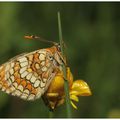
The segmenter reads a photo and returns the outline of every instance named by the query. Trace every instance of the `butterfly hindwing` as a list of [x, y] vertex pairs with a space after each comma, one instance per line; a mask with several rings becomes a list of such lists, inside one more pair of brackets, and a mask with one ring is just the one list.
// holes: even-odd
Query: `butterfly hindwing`
[[14, 96], [17, 96], [23, 99], [28, 100], [33, 100], [39, 98], [47, 89], [51, 81], [55, 76], [56, 75], [55, 66], [53, 65], [53, 61], [50, 59], [52, 55], [52, 53], [51, 52], [46, 50], [47, 49], [41, 49], [27, 54], [23, 54], [12, 59], [8, 62], [4, 64], [0, 67], [0, 86], [1, 90], [5, 92]]

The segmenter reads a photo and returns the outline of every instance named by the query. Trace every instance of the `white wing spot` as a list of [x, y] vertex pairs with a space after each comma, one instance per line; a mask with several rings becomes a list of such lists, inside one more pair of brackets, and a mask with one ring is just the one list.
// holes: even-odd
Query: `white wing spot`
[[34, 87], [38, 87], [40, 83], [40, 80], [36, 80], [34, 84]]
[[10, 69], [10, 65], [8, 64], [7, 63], [5, 71], [8, 71]]
[[44, 88], [46, 83], [42, 82], [41, 82], [40, 86], [43, 88], [43, 86]]
[[10, 90], [8, 88], [6, 91], [7, 94], [10, 94]]
[[11, 63], [11, 67], [14, 67], [14, 63]]
[[36, 97], [36, 99], [40, 98], [41, 96], [44, 92], [44, 89], [43, 91], [44, 88], [42, 88], [38, 87], [37, 90], [38, 91]]
[[29, 95], [29, 90], [25, 89], [24, 92], [25, 93], [28, 95]]
[[6, 87], [2, 87], [2, 91], [5, 91], [6, 89]]
[[47, 67], [43, 67], [42, 70], [43, 72], [47, 71]]
[[9, 77], [8, 82], [9, 87], [12, 83], [11, 79]]
[[35, 65], [36, 69], [40, 69], [40, 66], [37, 62]]
[[32, 74], [33, 73], [29, 73], [26, 77], [27, 81], [28, 80], [31, 78]]
[[28, 72], [26, 70], [25, 72], [21, 74], [22, 79], [23, 78], [27, 76], [28, 74]]
[[10, 77], [13, 83], [15, 80], [13, 75]]
[[27, 61], [27, 58], [25, 57], [20, 58], [18, 60], [19, 62], [23, 62]]
[[13, 95], [18, 96], [20, 96], [22, 93], [18, 90], [16, 90], [13, 94]]
[[13, 85], [16, 89], [18, 86], [19, 85], [15, 82], [14, 81]]
[[45, 55], [43, 54], [41, 54], [40, 53], [39, 58], [41, 61], [44, 60], [45, 60]]
[[10, 69], [10, 73], [11, 75], [15, 72], [14, 71], [13, 69]]
[[39, 50], [38, 53], [46, 55], [46, 51], [44, 50]]
[[42, 61], [41, 64], [43, 67], [45, 65], [45, 61]]
[[27, 99], [27, 97], [28, 95], [23, 93], [21, 97], [23, 99]]
[[26, 71], [27, 67], [24, 67], [20, 69], [20, 73], [24, 73], [22, 72]]
[[36, 95], [32, 94], [28, 97], [28, 100], [34, 100], [35, 96]]
[[34, 73], [34, 76], [37, 77], [38, 77], [38, 75], [35, 71]]
[[45, 78], [43, 78], [43, 82], [46, 82], [48, 80]]
[[16, 89], [12, 86], [13, 87], [10, 87], [11, 92], [15, 90]]
[[9, 79], [10, 76], [8, 71], [5, 76], [5, 79]]
[[28, 62], [27, 61], [25, 62], [20, 63], [21, 67], [24, 67], [28, 65]]
[[23, 86], [21, 85], [19, 85], [17, 89], [21, 91], [23, 91]]
[[29, 80], [33, 83], [34, 83], [36, 79], [36, 77], [35, 76], [31, 76], [33, 77]]

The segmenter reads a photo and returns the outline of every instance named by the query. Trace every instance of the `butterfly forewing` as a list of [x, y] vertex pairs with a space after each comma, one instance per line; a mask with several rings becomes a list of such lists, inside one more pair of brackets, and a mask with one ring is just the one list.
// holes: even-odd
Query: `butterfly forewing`
[[5, 92], [14, 96], [17, 96], [25, 100], [34, 100], [40, 97], [47, 89], [51, 81], [55, 76], [57, 72], [56, 69], [56, 67], [51, 59], [53, 57], [53, 53], [48, 49], [41, 49], [30, 53], [18, 56], [12, 59], [6, 63], [0, 66], [0, 89]]

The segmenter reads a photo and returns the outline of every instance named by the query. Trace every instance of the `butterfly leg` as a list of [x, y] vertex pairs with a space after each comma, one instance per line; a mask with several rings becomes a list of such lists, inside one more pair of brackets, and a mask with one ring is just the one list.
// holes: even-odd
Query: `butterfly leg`
[[53, 109], [56, 108], [57, 103], [57, 100], [59, 96], [59, 94], [57, 93], [47, 93], [47, 94], [42, 96], [42, 98], [44, 102], [46, 105], [47, 106], [49, 107], [50, 111], [51, 111], [55, 110]]

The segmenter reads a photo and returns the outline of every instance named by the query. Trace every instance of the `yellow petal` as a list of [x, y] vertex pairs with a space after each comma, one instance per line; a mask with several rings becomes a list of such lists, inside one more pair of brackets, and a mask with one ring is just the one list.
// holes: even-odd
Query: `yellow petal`
[[77, 109], [77, 107], [71, 100], [70, 102], [73, 107], [73, 108]]
[[75, 101], [78, 102], [79, 100], [77, 96], [75, 95], [70, 95], [70, 99]]
[[48, 93], [53, 93], [64, 94], [64, 80], [62, 76], [61, 75], [57, 75], [52, 81], [49, 86], [47, 92]]
[[[47, 93], [58, 93], [60, 95], [64, 95], [64, 79], [63, 72], [59, 71], [61, 72], [58, 72], [57, 74], [50, 84], [48, 88]], [[69, 67], [67, 67], [67, 75], [69, 86], [69, 90], [72, 86], [73, 82], [73, 77]]]
[[77, 80], [73, 82], [72, 89], [71, 91], [78, 91], [75, 93], [78, 93], [78, 96], [88, 96], [92, 94], [90, 89], [88, 85], [85, 81], [81, 80]]
[[77, 91], [71, 90], [70, 93], [70, 95], [74, 95], [78, 96], [79, 94], [79, 92]]

